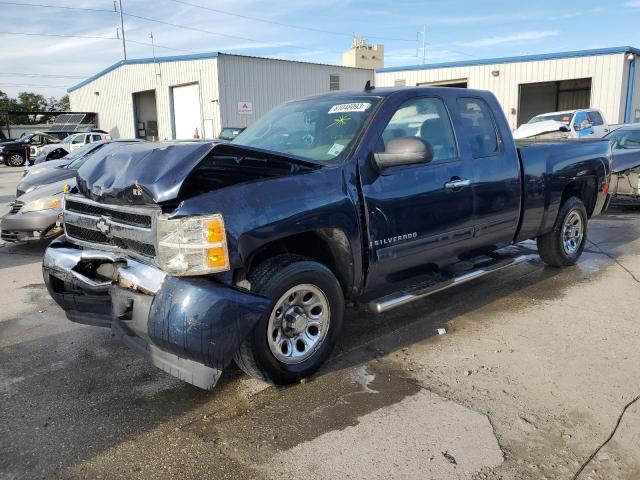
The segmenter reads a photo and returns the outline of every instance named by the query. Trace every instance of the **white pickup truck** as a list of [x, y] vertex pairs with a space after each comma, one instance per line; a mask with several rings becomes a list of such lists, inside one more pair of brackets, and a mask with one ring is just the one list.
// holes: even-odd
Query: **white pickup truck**
[[579, 109], [541, 114], [534, 117], [525, 124], [521, 125], [513, 134], [515, 140], [535, 137], [556, 132], [561, 132], [566, 138], [602, 138], [611, 130], [600, 111], [596, 109]]

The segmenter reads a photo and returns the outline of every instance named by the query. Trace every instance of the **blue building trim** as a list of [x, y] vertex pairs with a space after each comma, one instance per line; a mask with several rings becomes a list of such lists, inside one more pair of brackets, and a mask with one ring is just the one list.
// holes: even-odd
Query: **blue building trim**
[[582, 57], [629, 53], [640, 55], [640, 49], [628, 46], [575, 51], [542, 54], [495, 58], [472, 60], [440, 63], [426, 64], [398, 67], [390, 67], [377, 69], [376, 73], [411, 71], [458, 67], [514, 63], [538, 61]]
[[629, 63], [629, 71], [627, 85], [627, 96], [626, 100], [625, 109], [624, 119], [625, 123], [630, 123], [634, 120], [631, 119], [633, 106], [634, 83], [635, 79], [635, 69], [636, 57], [634, 56]]
[[122, 60], [106, 68], [83, 81], [67, 89], [68, 94], [107, 74], [108, 73], [124, 65], [129, 65], [155, 63], [164, 63], [180, 61], [186, 61], [218, 58], [219, 52], [205, 52], [207, 53], [202, 53], [186, 55], [168, 56], [163, 57]]

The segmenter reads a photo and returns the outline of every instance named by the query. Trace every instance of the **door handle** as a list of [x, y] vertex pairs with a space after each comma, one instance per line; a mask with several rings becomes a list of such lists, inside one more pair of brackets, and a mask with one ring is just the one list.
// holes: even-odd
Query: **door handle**
[[445, 183], [444, 187], [447, 189], [452, 190], [456, 190], [461, 188], [466, 187], [471, 185], [471, 181], [468, 179], [458, 179], [456, 180], [452, 180], [450, 181]]

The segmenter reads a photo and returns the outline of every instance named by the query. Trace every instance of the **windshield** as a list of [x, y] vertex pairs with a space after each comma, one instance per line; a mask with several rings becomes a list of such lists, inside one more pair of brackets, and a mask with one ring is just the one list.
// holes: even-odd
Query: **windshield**
[[240, 132], [241, 134], [242, 129], [238, 128], [223, 128], [218, 138], [220, 139], [227, 140], [233, 140]]
[[341, 155], [349, 150], [354, 140], [358, 136], [379, 98], [366, 97], [362, 98], [355, 97], [325, 98], [327, 97], [286, 103], [277, 107], [250, 126], [235, 138], [231, 143], [293, 155], [318, 163], [334, 163]]
[[536, 116], [529, 120], [528, 124], [532, 124], [545, 121], [555, 121], [564, 123], [569, 124], [575, 112], [565, 112], [567, 113], [552, 114], [544, 115], [540, 115]]
[[29, 142], [34, 135], [34, 134], [23, 133], [23, 134], [14, 141], [19, 142], [20, 142], [24, 143]]
[[71, 142], [78, 134], [73, 134], [69, 135], [62, 140], [61, 143], [66, 144], [70, 144]]
[[87, 161], [91, 154], [106, 144], [107, 143], [92, 143], [79, 148], [65, 157], [68, 160], [73, 160], [67, 166], [67, 168], [72, 169], [78, 169]]

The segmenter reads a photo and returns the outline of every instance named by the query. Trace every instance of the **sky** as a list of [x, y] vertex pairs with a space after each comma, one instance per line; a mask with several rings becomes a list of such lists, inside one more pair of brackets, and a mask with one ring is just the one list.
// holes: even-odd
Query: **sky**
[[[174, 55], [213, 51], [333, 64], [340, 64], [342, 51], [350, 48], [353, 35], [363, 35], [371, 43], [382, 43], [385, 47], [385, 67], [422, 64], [417, 32], [426, 25], [426, 62], [430, 63], [619, 46], [640, 46], [640, 0], [562, 2], [546, 0], [532, 2], [451, 0], [447, 1], [417, 0], [152, 0], [122, 0], [128, 58], [144, 58], [153, 56], [149, 35], [153, 34], [157, 56]], [[64, 95], [67, 88], [123, 58], [122, 43], [116, 37], [120, 19], [114, 8], [113, 0], [18, 0], [12, 2], [0, 1], [0, 89], [11, 96], [25, 90], [56, 97]], [[48, 8], [43, 5], [87, 9]]]

